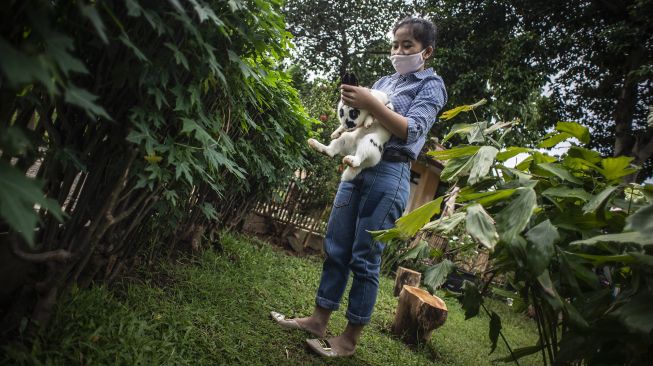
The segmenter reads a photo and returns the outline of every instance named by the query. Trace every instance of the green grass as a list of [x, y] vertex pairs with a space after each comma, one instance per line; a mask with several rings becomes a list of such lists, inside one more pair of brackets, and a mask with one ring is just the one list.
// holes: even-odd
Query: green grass
[[[457, 300], [445, 298], [449, 311], [447, 322], [437, 330], [429, 344], [419, 347], [408, 347], [388, 332], [397, 301], [392, 295], [393, 279], [381, 278], [379, 297], [371, 325], [366, 328], [355, 357], [337, 360], [324, 360], [307, 350], [303, 342], [309, 335], [301, 331], [280, 329], [269, 317], [270, 310], [276, 310], [291, 316], [310, 314], [321, 268], [320, 257], [300, 258], [289, 256], [260, 241], [224, 234], [218, 250], [209, 250], [189, 263], [165, 266], [157, 275], [146, 274], [150, 279], [138, 284], [132, 283], [112, 292], [103, 286], [74, 292], [59, 305], [49, 330], [30, 347], [15, 343], [3, 349], [6, 359], [0, 361], [10, 364], [83, 365], [343, 365], [491, 365], [491, 360], [509, 354], [502, 342], [493, 354], [489, 356], [488, 317], [484, 315], [466, 321]], [[513, 348], [534, 345], [537, 337], [534, 323], [499, 302], [491, 301], [485, 305], [501, 315], [505, 334]], [[339, 333], [346, 325], [343, 310], [335, 312], [329, 327], [330, 334]], [[519, 361], [524, 365], [541, 363], [536, 354]]]

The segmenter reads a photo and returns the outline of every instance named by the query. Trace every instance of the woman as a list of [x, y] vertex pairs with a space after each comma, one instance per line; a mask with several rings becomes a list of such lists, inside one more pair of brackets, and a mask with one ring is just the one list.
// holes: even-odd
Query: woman
[[[393, 135], [384, 148], [383, 158], [377, 165], [364, 170], [352, 180], [340, 182], [329, 221], [324, 244], [326, 255], [313, 314], [306, 318], [287, 319], [279, 313], [272, 312], [273, 318], [283, 327], [308, 331], [319, 338], [307, 340], [308, 345], [318, 354], [329, 357], [348, 356], [353, 355], [364, 326], [369, 323], [378, 292], [378, 282], [383, 244], [373, 240], [368, 231], [387, 229], [401, 216], [406, 206], [409, 195], [410, 162], [416, 159], [425, 142], [428, 132], [446, 101], [447, 97], [443, 81], [431, 68], [424, 69], [424, 62], [433, 55], [436, 33], [436, 28], [430, 21], [419, 18], [406, 18], [395, 25], [390, 59], [397, 73], [379, 79], [372, 87], [388, 94], [394, 107], [394, 112], [374, 98], [366, 88], [347, 85], [341, 85], [341, 100], [349, 106], [367, 110]], [[338, 336], [325, 339], [327, 324], [332, 312], [338, 309], [351, 271], [353, 276], [346, 315], [348, 324], [344, 332]]]

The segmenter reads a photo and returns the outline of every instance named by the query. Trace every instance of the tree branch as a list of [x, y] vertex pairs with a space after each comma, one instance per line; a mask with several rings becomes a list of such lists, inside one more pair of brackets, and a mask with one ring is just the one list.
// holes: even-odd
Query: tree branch
[[20, 248], [17, 240], [12, 240], [12, 249], [14, 254], [21, 259], [29, 262], [36, 263], [43, 263], [53, 261], [64, 263], [74, 257], [73, 253], [63, 249], [58, 249], [56, 250], [38, 253], [29, 253], [24, 251]]

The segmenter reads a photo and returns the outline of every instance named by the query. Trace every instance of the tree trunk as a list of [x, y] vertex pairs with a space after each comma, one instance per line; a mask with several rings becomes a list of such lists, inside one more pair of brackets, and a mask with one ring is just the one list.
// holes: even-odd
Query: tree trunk
[[421, 273], [416, 271], [411, 270], [403, 267], [398, 267], [396, 275], [395, 284], [393, 294], [395, 297], [399, 296], [402, 290], [404, 285], [419, 287], [421, 279]]
[[438, 328], [445, 323], [448, 312], [446, 304], [439, 298], [430, 294], [427, 292], [416, 287], [408, 286], [404, 286], [401, 292], [395, 318], [391, 328], [391, 332], [400, 337], [408, 344], [415, 344], [427, 342], [430, 338], [434, 329]]

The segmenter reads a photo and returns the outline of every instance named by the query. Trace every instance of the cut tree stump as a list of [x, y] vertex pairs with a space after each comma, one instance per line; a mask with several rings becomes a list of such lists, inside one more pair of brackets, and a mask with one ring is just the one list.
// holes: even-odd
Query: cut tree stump
[[391, 328], [391, 332], [399, 337], [408, 344], [416, 344], [426, 342], [430, 339], [433, 331], [444, 324], [446, 320], [448, 312], [447, 307], [443, 300], [419, 288], [405, 285], [401, 291], [395, 317]]
[[396, 298], [400, 293], [404, 285], [407, 285], [415, 287], [419, 287], [421, 279], [421, 273], [413, 270], [402, 267], [398, 267], [396, 274], [395, 284], [393, 293]]

